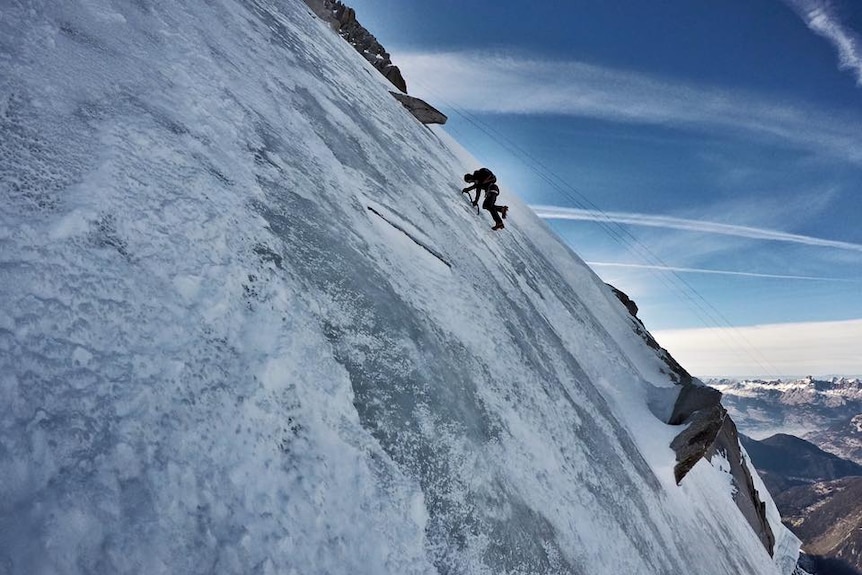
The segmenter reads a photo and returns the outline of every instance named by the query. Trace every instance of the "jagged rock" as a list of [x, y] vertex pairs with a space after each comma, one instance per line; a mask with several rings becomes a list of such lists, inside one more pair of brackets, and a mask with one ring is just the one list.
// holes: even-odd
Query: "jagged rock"
[[608, 284], [614, 294], [626, 308], [631, 316], [633, 328], [649, 347], [655, 350], [668, 369], [671, 377], [680, 388], [672, 412], [666, 422], [671, 425], [687, 425], [670, 443], [676, 454], [675, 479], [678, 485], [699, 460], [704, 459], [711, 462], [716, 455], [726, 458], [730, 466], [729, 471], [737, 488], [733, 496], [736, 504], [771, 556], [774, 552], [775, 538], [766, 515], [766, 505], [761, 499], [742, 451], [736, 426], [721, 403], [722, 392], [707, 386], [692, 376], [663, 348], [654, 339], [637, 316], [638, 307], [626, 294]]
[[683, 423], [693, 414], [699, 411], [719, 406], [722, 395], [719, 391], [701, 384], [697, 385], [693, 383], [683, 383], [676, 401], [674, 407], [673, 411], [667, 423], [671, 425], [679, 425]]
[[391, 65], [384, 67], [383, 72], [384, 76], [396, 87], [402, 92], [406, 93], [407, 90], [406, 83], [398, 67], [394, 65]]
[[392, 64], [389, 54], [371, 33], [357, 21], [355, 10], [337, 0], [304, 0], [316, 15], [328, 23], [386, 78], [399, 90], [406, 93], [407, 89], [406, 82], [398, 67]]
[[703, 457], [717, 437], [726, 419], [727, 413], [719, 403], [711, 407], [702, 409], [689, 415], [686, 421], [687, 427], [670, 443], [676, 454], [677, 463], [674, 469], [675, 479], [678, 484], [698, 461]]
[[673, 425], [686, 424], [686, 428], [672, 441], [671, 448], [675, 450], [677, 462], [674, 468], [675, 479], [678, 484], [702, 457], [711, 462], [716, 455], [726, 458], [730, 466], [729, 471], [737, 488], [733, 495], [734, 501], [769, 553], [774, 554], [775, 537], [767, 519], [766, 506], [754, 484], [753, 478], [742, 451], [736, 426], [720, 402], [721, 393], [704, 385], [696, 379], [682, 384], [669, 424]]
[[775, 538], [766, 515], [766, 506], [754, 484], [750, 468], [746, 463], [742, 450], [736, 425], [720, 403], [721, 393], [704, 385], [697, 379], [682, 384], [669, 424], [676, 425], [684, 424], [688, 426], [670, 443], [676, 454], [677, 463], [674, 468], [675, 479], [679, 484], [695, 464], [703, 457], [710, 462], [717, 453], [726, 458], [730, 466], [729, 471], [737, 488], [733, 495], [734, 501], [771, 556], [774, 550]]
[[717, 455], [725, 457], [730, 464], [730, 473], [737, 488], [733, 496], [734, 501], [769, 553], [773, 556], [775, 541], [775, 536], [769, 524], [766, 514], [766, 505], [761, 499], [750, 471], [751, 467], [747, 464], [741, 449], [737, 427], [730, 416], [726, 416], [720, 429], [715, 439], [706, 451], [704, 457], [710, 461]]
[[618, 289], [614, 286], [610, 284], [605, 284], [610, 288], [614, 294], [624, 305], [628, 311], [631, 316], [636, 319], [640, 322], [637, 316], [639, 309], [635, 302], [630, 299], [628, 295]]
[[445, 124], [448, 118], [441, 112], [431, 106], [421, 99], [404, 94], [390, 91], [391, 94], [398, 100], [423, 124]]
[[355, 10], [351, 8], [344, 5], [338, 5], [338, 9], [337, 18], [343, 28], [357, 22], [356, 21], [356, 17]]

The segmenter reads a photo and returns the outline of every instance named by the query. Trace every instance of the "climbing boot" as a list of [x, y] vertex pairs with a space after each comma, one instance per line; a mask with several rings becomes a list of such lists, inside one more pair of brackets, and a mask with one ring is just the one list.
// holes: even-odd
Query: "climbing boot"
[[494, 230], [497, 230], [504, 229], [505, 225], [501, 222], [502, 223], [497, 224], [490, 229]]

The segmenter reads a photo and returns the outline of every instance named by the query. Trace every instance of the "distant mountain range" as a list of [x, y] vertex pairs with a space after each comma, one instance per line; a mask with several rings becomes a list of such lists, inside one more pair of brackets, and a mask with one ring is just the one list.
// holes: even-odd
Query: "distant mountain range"
[[794, 380], [746, 380], [718, 379], [706, 380], [707, 384], [723, 393], [722, 403], [737, 423], [742, 433], [757, 439], [780, 433], [790, 434], [807, 439], [822, 449], [858, 463], [862, 465], [862, 378], [836, 377], [824, 380], [807, 377]]
[[759, 441], [741, 435], [741, 440], [753, 463], [774, 499], [785, 523], [803, 542], [803, 549], [808, 555], [807, 562], [799, 562], [811, 573], [826, 575], [862, 574], [862, 470], [862, 466], [826, 452], [809, 442], [790, 435], [779, 434]]

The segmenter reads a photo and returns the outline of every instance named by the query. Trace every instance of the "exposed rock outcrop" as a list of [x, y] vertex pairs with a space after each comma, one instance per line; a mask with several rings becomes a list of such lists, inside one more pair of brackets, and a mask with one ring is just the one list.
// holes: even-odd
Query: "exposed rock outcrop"
[[726, 416], [714, 440], [705, 450], [704, 457], [710, 461], [717, 455], [725, 457], [730, 464], [730, 473], [737, 489], [734, 495], [734, 501], [769, 553], [773, 555], [775, 543], [775, 536], [767, 518], [765, 502], [761, 499], [752, 476], [752, 466], [746, 462], [747, 457], [743, 454], [740, 444], [737, 428], [731, 417]]
[[400, 91], [406, 93], [407, 89], [406, 83], [398, 67], [391, 62], [390, 55], [370, 32], [357, 21], [355, 11], [338, 0], [304, 0], [316, 15], [327, 22], [385, 77]]
[[415, 97], [400, 93], [391, 91], [392, 96], [401, 102], [404, 107], [408, 110], [423, 124], [445, 124], [448, 118], [441, 112], [423, 100]]
[[727, 413], [720, 404], [694, 411], [682, 422], [686, 424], [685, 429], [676, 436], [671, 444], [676, 454], [677, 463], [674, 469], [675, 481], [680, 483], [693, 466], [704, 456], [719, 435], [727, 417]]
[[609, 286], [631, 315], [633, 328], [658, 355], [666, 366], [670, 376], [680, 387], [672, 412], [667, 422], [672, 425], [686, 425], [671, 443], [676, 455], [677, 462], [674, 469], [675, 480], [678, 484], [702, 457], [710, 461], [717, 455], [726, 459], [730, 466], [729, 471], [737, 488], [734, 494], [735, 503], [770, 554], [774, 552], [775, 538], [766, 516], [766, 506], [760, 496], [742, 451], [736, 426], [721, 403], [721, 393], [693, 377], [653, 338], [637, 315], [637, 305], [624, 293], [614, 287]]
[[347, 41], [389, 81], [401, 92], [389, 91], [395, 98], [423, 124], [446, 124], [447, 116], [423, 100], [407, 95], [407, 85], [399, 68], [392, 63], [390, 55], [370, 32], [357, 21], [355, 11], [338, 0], [304, 0], [314, 13], [326, 22]]

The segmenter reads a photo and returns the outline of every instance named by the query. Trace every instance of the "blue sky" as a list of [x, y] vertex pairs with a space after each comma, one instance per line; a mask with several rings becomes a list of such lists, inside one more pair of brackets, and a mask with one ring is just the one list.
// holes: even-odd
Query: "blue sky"
[[[352, 0], [359, 19], [379, 38], [407, 79], [409, 92], [426, 99], [451, 117], [446, 129], [498, 175], [502, 187], [524, 198], [605, 279], [636, 299], [647, 326], [682, 363], [698, 375], [862, 374], [862, 2], [826, 0], [621, 1], [547, 3], [429, 0]], [[811, 337], [783, 338], [791, 330]]]

